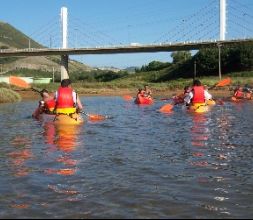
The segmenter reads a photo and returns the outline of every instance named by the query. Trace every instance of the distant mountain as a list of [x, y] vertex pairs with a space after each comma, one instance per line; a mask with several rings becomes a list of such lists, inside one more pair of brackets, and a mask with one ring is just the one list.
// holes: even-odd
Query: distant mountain
[[123, 69], [121, 69], [114, 67], [100, 67], [97, 69], [107, 71], [111, 71], [116, 73], [121, 71]]
[[128, 67], [123, 70], [125, 70], [131, 73], [135, 73], [135, 70], [139, 68], [140, 67], [136, 67], [135, 66], [131, 67]]
[[[46, 56], [44, 57], [22, 57], [16, 58], [10, 57], [4, 58], [0, 58], [0, 62], [1, 68], [0, 70], [1, 74], [15, 70], [16, 73], [18, 69], [40, 70], [52, 72], [52, 68], [56, 72], [60, 73], [60, 56]], [[0, 22], [0, 49], [8, 49], [17, 48], [19, 49], [28, 48], [30, 43], [30, 48], [46, 48], [42, 45], [41, 45], [32, 39], [31, 38], [29, 43], [29, 37], [9, 24], [4, 22]], [[70, 60], [69, 65], [69, 72], [75, 72], [90, 71], [94, 69], [77, 61]]]

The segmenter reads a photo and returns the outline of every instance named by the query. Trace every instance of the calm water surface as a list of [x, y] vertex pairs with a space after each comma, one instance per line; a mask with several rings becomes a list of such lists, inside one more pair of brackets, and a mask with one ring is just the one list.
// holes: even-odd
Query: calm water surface
[[16, 104], [0, 105], [0, 131], [1, 135], [0, 144], [0, 218], [139, 218], [252, 218], [253, 212], [253, 102], [240, 104], [226, 103], [222, 106], [215, 106], [208, 114], [198, 115], [187, 113], [178, 105], [172, 114], [165, 115], [155, 111], [165, 103], [158, 101], [155, 105], [148, 107], [140, 107], [124, 101], [119, 97], [89, 97], [83, 99], [87, 112], [110, 115], [111, 119], [97, 123], [88, 122], [77, 129], [70, 128], [56, 128], [52, 123], [44, 123], [34, 120], [30, 116], [38, 102], [29, 101]]

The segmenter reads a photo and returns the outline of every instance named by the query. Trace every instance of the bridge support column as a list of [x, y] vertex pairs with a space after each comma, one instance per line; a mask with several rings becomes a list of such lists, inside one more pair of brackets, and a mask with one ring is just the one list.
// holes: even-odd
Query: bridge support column
[[[63, 49], [67, 49], [68, 47], [68, 41], [67, 43], [68, 36], [68, 11], [66, 7], [62, 7], [61, 9], [61, 13], [62, 29], [62, 47]], [[61, 80], [70, 78], [69, 77], [68, 68], [69, 56], [67, 55], [62, 55], [61, 58]]]
[[68, 69], [68, 65], [69, 57], [68, 55], [62, 55], [61, 58], [61, 80], [65, 79], [69, 79]]

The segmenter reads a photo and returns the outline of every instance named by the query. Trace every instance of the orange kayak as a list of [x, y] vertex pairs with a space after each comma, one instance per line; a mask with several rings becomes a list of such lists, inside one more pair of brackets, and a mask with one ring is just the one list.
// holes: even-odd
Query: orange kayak
[[152, 105], [154, 102], [152, 98], [140, 97], [138, 98], [136, 98], [135, 102], [136, 104], [145, 105]]
[[248, 98], [237, 98], [233, 96], [231, 99], [231, 101], [236, 102], [250, 101], [252, 101], [252, 99]]

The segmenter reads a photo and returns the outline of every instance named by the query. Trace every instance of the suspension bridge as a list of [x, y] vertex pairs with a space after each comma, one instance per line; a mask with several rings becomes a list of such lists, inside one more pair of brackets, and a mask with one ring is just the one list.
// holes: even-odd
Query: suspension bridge
[[[222, 46], [233, 46], [253, 42], [253, 14], [248, 9], [246, 5], [241, 4], [238, 0], [234, 0], [232, 4], [227, 4], [227, 0], [212, 0], [206, 6], [190, 16], [183, 19], [172, 29], [163, 34], [157, 39], [151, 43], [136, 43], [125, 44], [109, 36], [110, 31], [84, 31], [89, 26], [76, 18], [68, 19], [68, 9], [64, 7], [61, 10], [61, 16], [60, 23], [55, 29], [61, 28], [60, 34], [52, 31], [56, 26], [56, 22], [47, 24], [45, 29], [42, 28], [35, 39], [44, 47], [40, 48], [33, 48], [30, 42], [33, 36], [29, 40], [29, 44], [28, 48], [22, 49], [4, 49], [0, 50], [0, 57], [37, 56], [50, 56], [57, 55], [61, 56], [61, 79], [68, 78], [68, 65], [69, 55], [102, 54], [146, 53], [179, 51], [190, 50], [198, 50], [204, 48], [219, 47], [219, 51]], [[47, 42], [43, 42], [42, 35], [50, 36], [49, 46]], [[230, 34], [230, 38], [226, 37], [228, 31], [241, 34], [234, 37]], [[52, 36], [56, 36], [59, 38], [58, 42], [58, 46], [54, 45], [56, 40], [52, 41]], [[80, 37], [78, 41], [83, 46], [77, 46], [77, 34], [79, 30]], [[219, 9], [217, 14], [217, 8]]]

